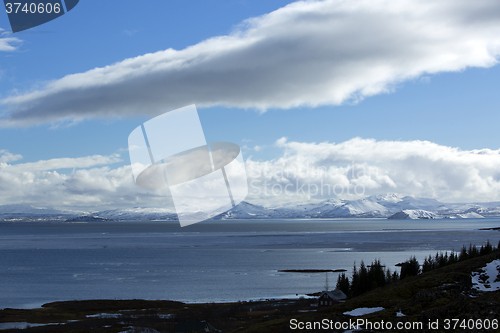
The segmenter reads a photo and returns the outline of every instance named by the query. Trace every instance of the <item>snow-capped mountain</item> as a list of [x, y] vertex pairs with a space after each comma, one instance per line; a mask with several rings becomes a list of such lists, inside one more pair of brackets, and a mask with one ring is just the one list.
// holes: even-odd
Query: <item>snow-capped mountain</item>
[[314, 203], [282, 206], [269, 208], [244, 202], [217, 218], [226, 219], [257, 218], [374, 218], [411, 219], [465, 218], [500, 217], [500, 203], [470, 204], [450, 204], [442, 203], [434, 199], [418, 198], [407, 196], [403, 197], [395, 194], [390, 194], [369, 197], [357, 200], [344, 200], [332, 199]]
[[275, 210], [256, 205], [244, 201], [232, 209], [216, 217], [215, 219], [258, 219], [277, 218], [281, 215]]
[[26, 221], [49, 220], [65, 220], [76, 217], [82, 214], [82, 212], [74, 212], [58, 210], [50, 208], [37, 208], [30, 205], [22, 204], [14, 204], [10, 205], [6, 205], [0, 206], [0, 221]]
[[87, 220], [105, 220], [118, 221], [151, 220], [177, 220], [177, 214], [168, 209], [156, 208], [143, 208], [135, 207], [137, 208], [123, 209], [118, 209], [102, 211], [84, 215], [72, 220], [84, 221]]
[[390, 219], [395, 219], [399, 220], [408, 219], [434, 219], [439, 218], [441, 217], [434, 213], [429, 211], [416, 209], [417, 210], [413, 210], [409, 209], [411, 210], [403, 210], [394, 214], [387, 218]]
[[500, 203], [452, 204], [443, 203], [434, 199], [420, 198], [409, 196], [399, 196], [395, 194], [387, 194], [368, 197], [356, 200], [347, 200], [331, 199], [315, 203], [282, 206], [269, 208], [244, 202], [217, 218], [226, 219], [257, 218], [380, 218], [403, 219], [470, 218], [495, 217], [500, 217]]
[[[461, 219], [468, 218], [484, 218], [483, 216], [477, 213], [473, 212], [468, 212], [470, 213], [458, 214], [457, 214], [455, 218], [459, 218], [457, 219], [463, 218]], [[449, 217], [452, 218], [454, 217]]]
[[[280, 219], [303, 218], [376, 218], [409, 219], [452, 218], [460, 219], [467, 218], [500, 217], [500, 202], [480, 203], [449, 204], [440, 202], [434, 199], [418, 198], [393, 194], [387, 194], [368, 197], [356, 200], [347, 200], [333, 199], [303, 204], [289, 204], [280, 206], [268, 207], [244, 201], [232, 209], [214, 218], [217, 219]], [[27, 205], [9, 205], [0, 207], [0, 220], [16, 221], [45, 220], [93, 221], [106, 220], [122, 221], [127, 220], [177, 220], [175, 211], [162, 208], [135, 208], [106, 210], [92, 213], [70, 212], [51, 209], [37, 208]]]

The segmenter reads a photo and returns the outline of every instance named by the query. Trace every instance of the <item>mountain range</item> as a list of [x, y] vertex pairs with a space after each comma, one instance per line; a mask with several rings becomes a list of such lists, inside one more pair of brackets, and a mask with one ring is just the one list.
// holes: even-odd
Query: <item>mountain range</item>
[[[232, 209], [214, 218], [223, 220], [238, 219], [267, 219], [322, 218], [378, 218], [401, 219], [475, 218], [490, 217], [500, 217], [500, 202], [478, 203], [443, 203], [434, 199], [418, 198], [393, 194], [387, 194], [368, 197], [356, 200], [349, 200], [331, 199], [313, 203], [299, 204], [294, 204], [272, 207], [266, 207], [244, 201]], [[30, 205], [18, 204], [0, 206], [0, 221], [33, 221], [56, 220], [79, 222], [84, 221], [167, 220], [177, 220], [176, 212], [163, 208], [141, 208], [117, 209], [94, 212], [66, 211], [49, 208], [37, 208]]]

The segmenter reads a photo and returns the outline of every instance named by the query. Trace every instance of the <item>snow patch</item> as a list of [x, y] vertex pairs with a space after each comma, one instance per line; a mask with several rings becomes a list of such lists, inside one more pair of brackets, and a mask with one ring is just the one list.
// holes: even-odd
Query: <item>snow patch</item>
[[361, 316], [377, 312], [384, 310], [384, 308], [382, 307], [378, 307], [368, 308], [362, 307], [364, 308], [358, 308], [351, 311], [348, 311], [343, 313], [344, 315], [355, 316]]
[[482, 291], [493, 291], [500, 290], [500, 258], [489, 263], [484, 267], [477, 272], [472, 272], [472, 278], [473, 288]]
[[432, 212], [424, 210], [403, 210], [387, 218], [390, 219], [396, 219], [400, 220], [407, 219], [434, 219], [439, 218], [441, 217]]
[[119, 318], [123, 315], [120, 314], [112, 313], [97, 313], [99, 314], [87, 315], [85, 316], [88, 318]]
[[37, 327], [51, 325], [57, 325], [60, 323], [49, 323], [41, 324], [37, 323], [19, 322], [3, 322], [5, 323], [0, 323], [0, 330], [9, 330], [14, 329], [23, 330], [32, 327]]
[[464, 219], [473, 218], [484, 218], [483, 216], [475, 212], [470, 212], [462, 214], [458, 214], [457, 213], [456, 218]]

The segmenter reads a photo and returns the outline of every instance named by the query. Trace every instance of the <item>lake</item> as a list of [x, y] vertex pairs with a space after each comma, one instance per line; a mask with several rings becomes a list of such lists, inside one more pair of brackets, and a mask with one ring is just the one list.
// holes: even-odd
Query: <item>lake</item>
[[[350, 275], [354, 263], [364, 260], [367, 265], [377, 258], [393, 271], [396, 264], [415, 254], [421, 264], [425, 257], [438, 251], [460, 250], [463, 244], [484, 244], [488, 238], [495, 247], [500, 239], [500, 231], [477, 229], [500, 227], [499, 219], [429, 220], [343, 219], [306, 219], [302, 220], [251, 220], [207, 221], [183, 228], [176, 222], [145, 222], [141, 221], [72, 223], [60, 222], [0, 222], [0, 308], [32, 308], [51, 301], [94, 299], [165, 299], [189, 302], [214, 302], [293, 297], [324, 290], [326, 273], [282, 273], [277, 270], [290, 269], [346, 269]], [[328, 273], [329, 285], [333, 289], [339, 273]]]

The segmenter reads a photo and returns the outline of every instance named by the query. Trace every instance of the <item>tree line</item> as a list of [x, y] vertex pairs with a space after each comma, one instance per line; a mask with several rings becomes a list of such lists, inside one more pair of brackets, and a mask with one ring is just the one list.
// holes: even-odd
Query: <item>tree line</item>
[[[413, 276], [462, 261], [489, 254], [496, 249], [488, 240], [486, 244], [478, 248], [470, 243], [469, 247], [463, 246], [460, 252], [455, 252], [447, 253], [437, 252], [435, 256], [429, 255], [424, 261], [422, 267], [414, 255], [402, 263], [397, 265], [401, 267], [399, 274], [397, 271], [392, 272], [387, 268], [377, 259], [367, 267], [362, 260], [358, 269], [354, 262], [353, 272], [350, 280], [345, 273], [340, 274], [337, 280], [336, 288], [341, 290], [345, 293], [347, 297], [354, 297], [360, 295], [369, 291], [398, 281]], [[496, 248], [500, 250], [500, 240]]]

